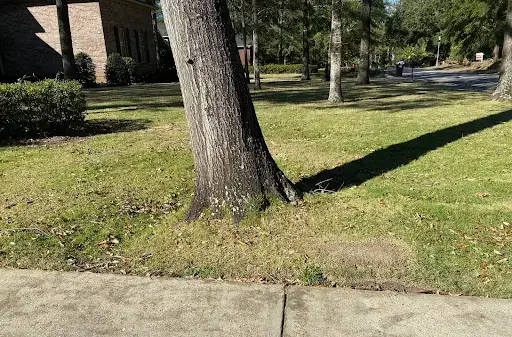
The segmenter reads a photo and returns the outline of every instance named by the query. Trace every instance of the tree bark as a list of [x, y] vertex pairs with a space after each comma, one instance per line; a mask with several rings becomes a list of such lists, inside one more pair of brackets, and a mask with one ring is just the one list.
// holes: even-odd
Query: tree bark
[[253, 51], [254, 55], [253, 56], [254, 78], [254, 85], [255, 89], [261, 89], [260, 67], [259, 64], [259, 29], [258, 0], [252, 0], [253, 10]]
[[283, 33], [283, 1], [280, 1], [279, 4], [279, 62], [280, 64], [284, 64], [283, 47], [284, 42]]
[[360, 50], [360, 65], [358, 70], [358, 74], [356, 84], [361, 85], [365, 85], [370, 84], [370, 50], [371, 28], [371, 14], [372, 0], [362, 0], [362, 9], [361, 13], [362, 23], [362, 34]]
[[244, 68], [246, 80], [247, 83], [250, 83], [250, 77], [249, 60], [248, 56], [247, 39], [247, 32], [246, 21], [245, 6], [244, 1], [246, 0], [241, 0], [241, 11], [242, 29], [244, 48]]
[[500, 78], [498, 86], [493, 95], [493, 98], [499, 100], [505, 100], [509, 101], [512, 100], [512, 0], [509, 0], [508, 3], [507, 18], [504, 42], [503, 49], [503, 54]]
[[302, 80], [311, 80], [310, 73], [310, 57], [309, 24], [309, 0], [304, 0], [303, 5], [303, 67]]
[[64, 74], [65, 79], [71, 80], [76, 78], [76, 66], [74, 56], [73, 47], [70, 24], [68, 6], [66, 0], [56, 0], [57, 15], [58, 21], [60, 42], [61, 46], [63, 68]]
[[300, 194], [278, 167], [271, 155], [264, 140], [245, 79], [241, 62], [236, 45], [234, 32], [231, 25], [226, 0], [161, 0], [165, 20], [169, 29], [172, 47], [175, 52], [177, 70], [179, 74], [186, 115], [190, 130], [196, 175], [195, 192], [186, 220], [198, 219], [208, 209], [214, 218], [231, 214], [236, 222], [240, 221], [249, 209], [262, 209], [268, 205], [270, 198], [278, 198], [286, 202], [294, 201], [300, 198]]
[[160, 53], [159, 38], [158, 26], [157, 15], [156, 11], [152, 11], [152, 15], [153, 33], [155, 42], [156, 54], [157, 65], [158, 69], [162, 69], [161, 57]]
[[494, 49], [493, 50], [493, 61], [496, 62], [499, 60], [500, 56], [500, 47], [499, 45], [495, 45]]
[[331, 62], [330, 91], [328, 101], [334, 103], [343, 102], [341, 73], [342, 63], [342, 20], [341, 16], [342, 4], [342, 0], [332, 0], [332, 16], [331, 37], [330, 58]]

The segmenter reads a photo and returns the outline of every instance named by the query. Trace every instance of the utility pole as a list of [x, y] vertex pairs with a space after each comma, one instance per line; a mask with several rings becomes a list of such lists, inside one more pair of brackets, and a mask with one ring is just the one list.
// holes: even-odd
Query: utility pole
[[439, 67], [440, 50], [441, 37], [442, 36], [439, 36], [438, 41], [438, 47], [437, 54], [436, 67]]

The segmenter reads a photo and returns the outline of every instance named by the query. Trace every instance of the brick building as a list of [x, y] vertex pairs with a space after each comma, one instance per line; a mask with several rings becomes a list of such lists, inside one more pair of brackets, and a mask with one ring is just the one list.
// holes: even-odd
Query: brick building
[[[69, 14], [74, 53], [83, 52], [89, 54], [96, 65], [97, 82], [105, 82], [104, 72], [108, 54], [116, 53], [133, 58], [137, 64], [137, 71], [142, 73], [157, 70], [156, 46], [153, 32], [151, 12], [155, 9], [153, 0], [68, 0]], [[62, 70], [62, 60], [55, 0], [0, 0], [0, 75], [7, 79], [15, 79], [27, 74], [35, 74], [39, 77], [54, 77], [56, 73]]]

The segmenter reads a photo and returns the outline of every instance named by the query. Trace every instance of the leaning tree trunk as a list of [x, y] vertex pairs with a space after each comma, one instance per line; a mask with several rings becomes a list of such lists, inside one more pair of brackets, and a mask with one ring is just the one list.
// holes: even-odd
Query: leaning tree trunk
[[300, 198], [300, 194], [278, 167], [271, 155], [264, 140], [244, 76], [241, 62], [235, 42], [235, 36], [231, 25], [226, 0], [162, 0], [163, 13], [169, 32], [179, 74], [186, 115], [190, 130], [196, 175], [196, 189], [186, 220], [196, 220], [204, 211], [210, 210], [213, 217], [220, 217], [228, 213], [232, 214], [236, 222], [241, 220], [248, 210], [254, 207], [258, 209], [265, 207], [271, 198], [278, 198], [286, 202]]
[[342, 61], [342, 23], [341, 12], [342, 0], [333, 0], [332, 5], [332, 16], [331, 39], [330, 53], [331, 67], [330, 85], [329, 102], [343, 102], [341, 73]]
[[71, 32], [69, 17], [69, 13], [68, 9], [67, 0], [56, 0], [57, 15], [58, 21], [60, 42], [61, 46], [63, 68], [64, 74], [65, 79], [76, 79], [76, 68], [74, 56]]
[[258, 4], [258, 0], [252, 0], [253, 10], [253, 51], [254, 55], [253, 56], [254, 78], [254, 83], [255, 89], [261, 89], [260, 67], [259, 64], [259, 27]]
[[508, 3], [507, 18], [504, 42], [503, 49], [503, 53], [501, 70], [499, 83], [497, 88], [493, 95], [494, 98], [498, 100], [512, 100], [512, 0], [509, 0]]
[[361, 14], [362, 22], [362, 34], [360, 50], [360, 65], [358, 70], [358, 74], [356, 84], [363, 85], [370, 84], [370, 49], [371, 27], [371, 14], [372, 0], [362, 0], [362, 10]]
[[310, 73], [310, 52], [309, 29], [309, 0], [304, 0], [303, 7], [303, 67], [302, 80], [311, 80]]
[[249, 60], [248, 56], [247, 39], [247, 33], [245, 7], [245, 3], [244, 5], [245, 0], [241, 0], [241, 13], [242, 27], [244, 50], [244, 68], [246, 80], [247, 83], [250, 83], [250, 77]]

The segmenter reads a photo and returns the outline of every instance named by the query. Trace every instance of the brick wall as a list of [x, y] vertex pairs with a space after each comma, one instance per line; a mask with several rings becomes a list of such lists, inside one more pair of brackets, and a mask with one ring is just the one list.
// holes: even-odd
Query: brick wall
[[[153, 31], [151, 14], [152, 8], [124, 0], [100, 0], [102, 20], [107, 54], [117, 53], [118, 51], [114, 30], [116, 26], [121, 37], [126, 34], [126, 29], [128, 29], [132, 58], [137, 62], [137, 71], [142, 72], [149, 72], [157, 70], [156, 49]], [[142, 34], [146, 33], [149, 52], [149, 60], [143, 63], [139, 61], [138, 54], [136, 48], [136, 30], [139, 36], [139, 47], [143, 46], [141, 53], [145, 51], [142, 41]]]
[[[22, 75], [35, 73], [38, 77], [54, 77], [57, 72], [62, 70], [62, 62], [56, 9], [55, 5], [35, 6], [12, 5], [0, 7], [0, 43], [2, 47], [3, 64], [6, 77], [11, 78], [21, 77]], [[74, 50], [75, 54], [81, 51], [90, 55], [97, 66], [97, 74], [99, 82], [104, 80], [104, 68], [106, 60], [106, 50], [101, 21], [99, 2], [87, 2], [85, 3], [73, 3], [69, 5], [70, 20]]]
[[101, 15], [100, 6], [98, 2], [90, 2], [88, 3], [74, 3], [69, 5], [70, 24], [71, 28], [74, 53], [83, 52], [91, 56], [96, 66], [97, 83], [105, 82], [105, 67], [107, 59], [107, 54]]

